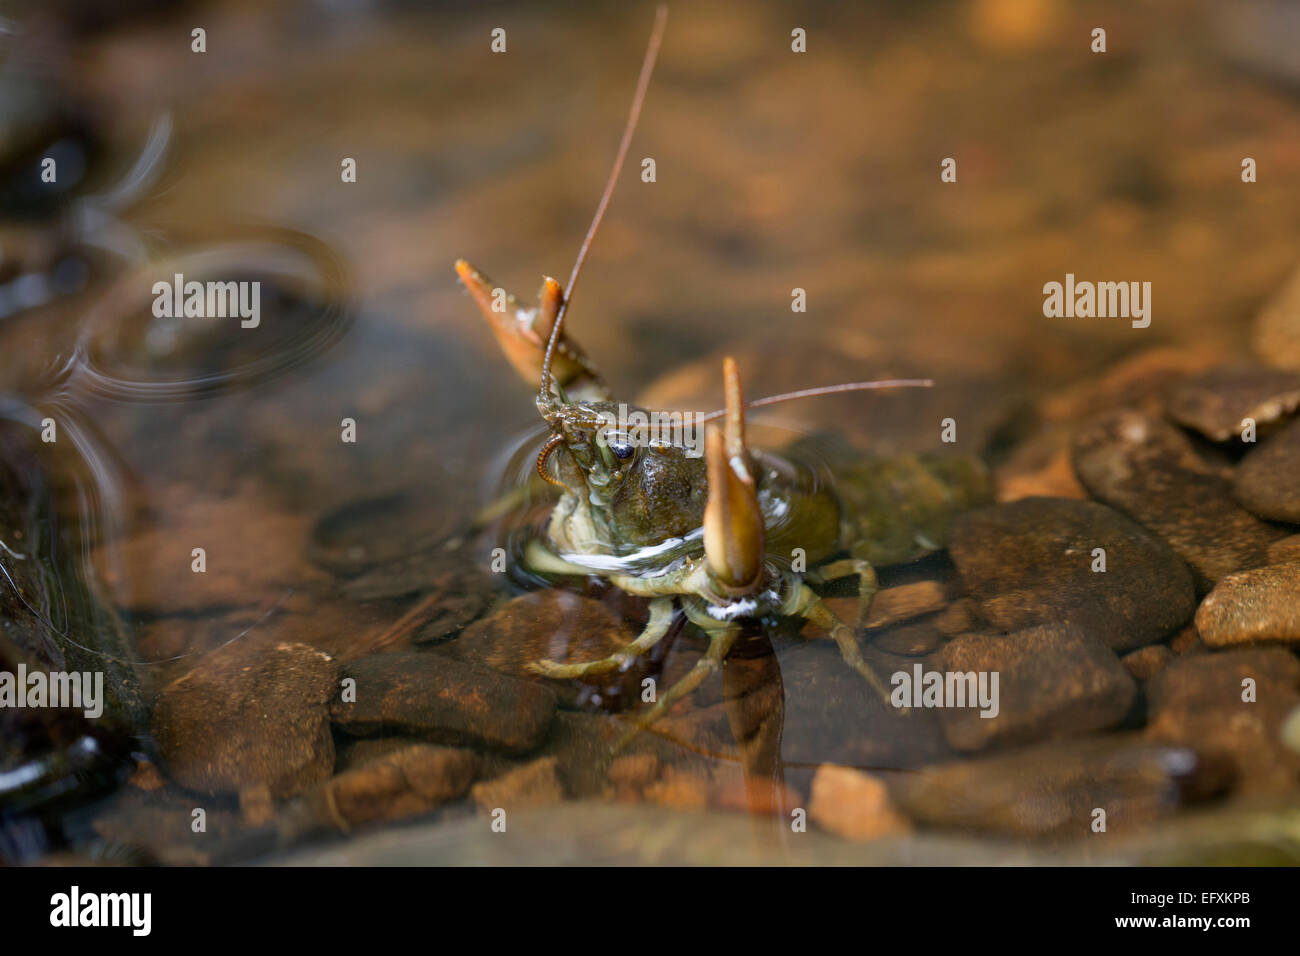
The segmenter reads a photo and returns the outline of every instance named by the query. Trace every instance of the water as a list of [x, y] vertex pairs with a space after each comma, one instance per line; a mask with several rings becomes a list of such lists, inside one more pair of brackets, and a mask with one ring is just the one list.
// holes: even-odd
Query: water
[[[77, 592], [83, 616], [111, 620], [130, 640], [109, 652], [55, 620], [53, 659], [88, 645], [148, 699], [231, 641], [304, 641], [345, 661], [380, 647], [423, 600], [436, 622], [398, 638], [433, 652], [506, 600], [548, 584], [513, 559], [504, 579], [482, 570], [499, 544], [516, 557], [545, 521], [547, 500], [475, 534], [467, 520], [525, 477], [542, 435], [530, 392], [501, 357], [451, 267], [463, 255], [529, 302], [543, 274], [566, 276], [616, 143], [651, 14], [614, 5], [423, 12], [393, 3], [348, 10], [307, 3], [270, 12], [217, 4], [205, 10], [210, 52], [190, 53], [164, 12], [81, 33], [34, 5], [11, 16], [26, 32], [4, 36], [7, 116], [35, 137], [1, 166], [0, 405], [29, 501], [42, 501], [32, 526], [56, 525], [43, 594]], [[932, 450], [936, 421], [955, 413], [969, 442], [997, 466], [1024, 437], [1033, 404], [1145, 347], [1239, 352], [1241, 325], [1293, 265], [1300, 116], [1289, 93], [1228, 63], [1206, 22], [1171, 2], [1128, 11], [1104, 65], [1076, 49], [1066, 5], [981, 3], [799, 12], [812, 37], [808, 55], [791, 54], [784, 7], [706, 4], [675, 10], [629, 163], [570, 312], [571, 329], [622, 397], [657, 407], [712, 409], [721, 405], [720, 355], [737, 355], [751, 396], [841, 381], [923, 374], [940, 382], [934, 393], [841, 397], [768, 411], [770, 444], [832, 430], [851, 448], [886, 453]], [[836, 704], [861, 690], [811, 658], [822, 653], [781, 629], [746, 636], [723, 685], [705, 687], [664, 746], [710, 754], [722, 777], [743, 765], [808, 792], [812, 768], [827, 760], [886, 770], [926, 763], [835, 729]], [[23, 844], [26, 859], [69, 844], [87, 854], [114, 842], [64, 818], [90, 815], [152, 747], [147, 722], [126, 718], [109, 759], [49, 815], [48, 834]], [[1120, 320], [1045, 320], [1040, 288], [1069, 269], [1081, 276], [1153, 282], [1154, 324], [1139, 332]], [[175, 276], [260, 283], [261, 321], [154, 316], [153, 282]], [[960, 594], [950, 565], [941, 556], [883, 573], [885, 587], [935, 581], [947, 605]], [[643, 673], [666, 680], [705, 645], [678, 625]], [[20, 187], [51, 142], [70, 186], [53, 201]], [[627, 710], [636, 695], [622, 688], [586, 688], [572, 704], [578, 715]], [[638, 627], [645, 607], [591, 584], [583, 591]], [[884, 656], [928, 640], [904, 622], [886, 627]], [[735, 702], [782, 700], [775, 730]], [[1260, 182], [1240, 184], [1236, 154], [1261, 156]], [[764, 724], [751, 751], [733, 740], [745, 722]], [[939, 184], [939, 161], [958, 157], [958, 184]], [[489, 52], [489, 29], [505, 24], [509, 53]], [[60, 430], [51, 448], [32, 442], [50, 417]], [[808, 312], [789, 311], [794, 288], [807, 291]], [[644, 156], [656, 159], [657, 182], [640, 180]], [[356, 183], [340, 181], [341, 161], [356, 159]], [[1016, 19], [1018, 30], [988, 30], [999, 16]]]

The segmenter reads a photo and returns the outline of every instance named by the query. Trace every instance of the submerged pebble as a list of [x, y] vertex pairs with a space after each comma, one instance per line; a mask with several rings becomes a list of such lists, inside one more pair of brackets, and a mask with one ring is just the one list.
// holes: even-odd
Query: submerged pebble
[[1138, 681], [1147, 681], [1162, 670], [1174, 656], [1170, 648], [1162, 644], [1148, 646], [1128, 653], [1121, 658], [1121, 662], [1131, 675]]
[[544, 686], [511, 678], [495, 671], [436, 654], [415, 652], [371, 655], [348, 664], [342, 675], [355, 681], [356, 699], [350, 702], [335, 694], [330, 706], [330, 717], [336, 726], [354, 735], [365, 736], [385, 731], [415, 735], [432, 742], [450, 745], [478, 745], [507, 752], [528, 752], [540, 745], [551, 722], [557, 703], [555, 693]]
[[1263, 362], [1278, 368], [1300, 371], [1300, 269], [1297, 269], [1264, 307], [1256, 318], [1252, 332], [1251, 343], [1256, 356]]
[[1184, 804], [1218, 793], [1227, 782], [1221, 766], [1201, 759], [1192, 747], [1160, 745], [1127, 733], [1047, 744], [1006, 754], [929, 768], [891, 781], [891, 790], [902, 811], [916, 823], [1030, 837], [1050, 837], [1075, 840], [1091, 836], [1097, 808], [1105, 811], [1107, 831], [1134, 828], [1175, 811]]
[[1206, 645], [1215, 648], [1260, 641], [1300, 643], [1300, 562], [1261, 567], [1227, 576], [1206, 596], [1196, 614], [1195, 621], [1197, 630]]
[[896, 811], [891, 802], [887, 786], [881, 778], [852, 768], [825, 764], [819, 767], [813, 779], [808, 810], [809, 818], [824, 829], [850, 840], [870, 840], [909, 832], [911, 828], [907, 820]]
[[1213, 369], [1183, 382], [1171, 389], [1166, 401], [1166, 412], [1179, 424], [1197, 431], [1214, 441], [1222, 442], [1242, 435], [1244, 420], [1251, 419], [1258, 428], [1283, 420], [1300, 407], [1300, 374], [1258, 365], [1240, 365]]
[[336, 757], [329, 725], [329, 700], [338, 693], [337, 664], [329, 655], [300, 643], [280, 643], [265, 645], [238, 642], [212, 653], [193, 670], [164, 687], [154, 710], [153, 728], [167, 775], [189, 789], [212, 793], [235, 793], [265, 786], [276, 799], [292, 796], [329, 777]]
[[1084, 734], [1116, 725], [1127, 715], [1138, 690], [1133, 679], [1110, 648], [1088, 632], [1068, 625], [1046, 625], [1003, 636], [970, 635], [956, 638], [940, 651], [941, 670], [950, 674], [999, 675], [994, 709], [966, 698], [965, 706], [947, 705], [937, 711], [948, 742], [957, 750], [976, 750], [995, 745], [1021, 744], [1052, 737]]
[[1146, 685], [1149, 739], [1191, 746], [1215, 755], [1236, 769], [1237, 787], [1242, 793], [1285, 792], [1294, 789], [1300, 777], [1300, 755], [1289, 753], [1278, 741], [1283, 719], [1300, 701], [1300, 660], [1284, 648], [1250, 648], [1186, 656], [1175, 659]]
[[1123, 409], [1098, 416], [1079, 429], [1074, 438], [1073, 458], [1080, 480], [1093, 496], [1125, 513], [1164, 539], [1192, 568], [1199, 589], [1206, 590], [1228, 573], [1266, 563], [1265, 550], [1284, 533], [1266, 524], [1241, 507], [1232, 496], [1228, 478], [1199, 459], [1188, 439], [1176, 427], [1149, 413]]
[[1159, 640], [1190, 618], [1196, 605], [1192, 579], [1183, 561], [1162, 541], [1120, 513], [1099, 503], [1057, 498], [1028, 498], [965, 513], [955, 523], [949, 549], [964, 583], [988, 620], [1007, 632], [1058, 621], [1078, 626], [1116, 650], [1130, 649]]
[[1233, 489], [1238, 501], [1258, 517], [1300, 525], [1300, 421], [1296, 421], [1249, 453], [1238, 466]]
[[560, 802], [565, 799], [565, 791], [558, 773], [558, 759], [554, 756], [540, 758], [512, 770], [497, 778], [475, 784], [471, 790], [472, 798], [482, 812], [489, 814], [499, 808], [508, 812]]
[[424, 744], [406, 746], [335, 776], [322, 787], [319, 797], [324, 802], [326, 815], [343, 829], [380, 820], [393, 820], [422, 815], [445, 803], [463, 796], [468, 790], [478, 771], [479, 759], [472, 751]]

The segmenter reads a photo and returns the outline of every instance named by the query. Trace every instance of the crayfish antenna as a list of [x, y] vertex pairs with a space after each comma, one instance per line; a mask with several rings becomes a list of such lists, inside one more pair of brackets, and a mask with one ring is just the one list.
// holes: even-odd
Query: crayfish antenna
[[539, 410], [549, 420], [556, 407], [557, 399], [553, 392], [552, 358], [562, 334], [563, 323], [584, 262], [611, 198], [626, 157], [640, 114], [665, 30], [668, 10], [664, 4], [657, 8], [655, 21], [643, 60], [634, 95], [615, 159], [592, 221], [581, 245], [552, 329], [550, 333], [542, 366], [537, 403]]
[[734, 361], [728, 356], [724, 361], [724, 381], [727, 405], [724, 432], [713, 427], [707, 428], [705, 448], [709, 495], [705, 510], [703, 534], [706, 559], [713, 583], [724, 593], [737, 594], [750, 592], [761, 582], [765, 547], [765, 530], [757, 496], [752, 462], [744, 439], [744, 406], [739, 378]]

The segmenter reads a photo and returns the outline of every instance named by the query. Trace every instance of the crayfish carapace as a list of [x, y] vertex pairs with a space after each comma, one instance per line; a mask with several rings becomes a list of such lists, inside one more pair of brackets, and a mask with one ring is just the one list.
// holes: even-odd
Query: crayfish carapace
[[[455, 267], [514, 368], [539, 389], [535, 404], [552, 431], [536, 459], [540, 477], [562, 489], [541, 540], [534, 539], [523, 553], [530, 570], [549, 575], [596, 575], [626, 592], [650, 599], [648, 624], [636, 639], [609, 657], [585, 663], [534, 662], [531, 671], [559, 679], [594, 677], [622, 669], [652, 648], [669, 630], [678, 606], [709, 637], [708, 649], [689, 673], [660, 696], [636, 723], [644, 728], [719, 669], [746, 620], [796, 616], [814, 622], [834, 639], [844, 660], [888, 702], [889, 688], [864, 658], [858, 634], [877, 589], [876, 572], [856, 536], [872, 524], [847, 510], [808, 466], [748, 447], [745, 430], [745, 408], [835, 392], [933, 384], [919, 379], [853, 383], [805, 390], [745, 403], [735, 361], [723, 362], [725, 409], [683, 420], [704, 427], [703, 457], [685, 439], [657, 434], [645, 441], [620, 424], [634, 414], [650, 420], [653, 414], [613, 401], [594, 365], [564, 330], [563, 323], [583, 261], [610, 198], [628, 148], [662, 36], [666, 13], [661, 7], [643, 64], [633, 104], [612, 171], [565, 290], [550, 276], [544, 279], [537, 308], [525, 308], [462, 259]], [[809, 584], [856, 575], [860, 597], [854, 626], [842, 621]], [[935, 488], [944, 477], [934, 466], [916, 460], [885, 475], [888, 481], [915, 477]], [[939, 494], [956, 508], [962, 495]]]

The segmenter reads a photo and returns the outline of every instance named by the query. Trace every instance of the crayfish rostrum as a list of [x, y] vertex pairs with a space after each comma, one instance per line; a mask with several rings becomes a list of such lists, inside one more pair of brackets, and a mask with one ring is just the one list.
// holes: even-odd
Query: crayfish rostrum
[[[804, 390], [745, 404], [736, 364], [728, 357], [722, 365], [726, 409], [703, 415], [662, 415], [682, 428], [646, 430], [626, 423], [655, 421], [658, 414], [614, 401], [592, 362], [564, 330], [564, 320], [582, 262], [608, 202], [631, 138], [662, 33], [664, 14], [660, 10], [616, 161], [566, 289], [549, 276], [544, 279], [537, 308], [526, 308], [462, 259], [456, 269], [514, 368], [538, 389], [536, 405], [551, 431], [535, 463], [542, 479], [562, 490], [541, 538], [530, 542], [523, 555], [530, 570], [549, 575], [595, 575], [626, 592], [650, 599], [648, 623], [636, 639], [609, 657], [584, 663], [533, 662], [531, 670], [553, 678], [589, 678], [620, 670], [651, 649], [669, 630], [677, 606], [709, 637], [708, 649], [687, 675], [660, 696], [636, 723], [646, 727], [718, 669], [739, 634], [742, 620], [800, 617], [816, 623], [835, 641], [845, 662], [888, 701], [889, 688], [864, 658], [857, 634], [878, 588], [872, 561], [903, 562], [940, 547], [950, 517], [988, 494], [987, 473], [977, 460], [944, 458], [864, 462], [856, 477], [867, 484], [848, 507], [807, 464], [751, 448], [746, 441], [745, 408], [833, 392], [933, 384], [927, 380], [862, 382]], [[852, 625], [841, 620], [810, 585], [850, 576], [858, 578], [858, 616]], [[883, 520], [860, 509], [894, 502], [894, 513]], [[704, 428], [702, 457], [690, 429]]]

